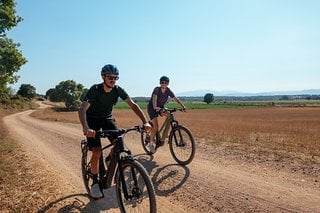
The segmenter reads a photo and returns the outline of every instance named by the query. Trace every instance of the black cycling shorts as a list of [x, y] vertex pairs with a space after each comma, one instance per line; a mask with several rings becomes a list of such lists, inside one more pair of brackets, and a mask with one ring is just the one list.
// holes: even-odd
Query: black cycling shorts
[[151, 120], [159, 116], [159, 111], [158, 113], [155, 109], [154, 110], [152, 106], [148, 105], [147, 110], [148, 114], [150, 118], [150, 120]]
[[[114, 130], [118, 129], [116, 125], [115, 120], [111, 118], [112, 119], [100, 118], [92, 118], [88, 117], [87, 120], [89, 127], [89, 128], [94, 130], [97, 131], [102, 129], [103, 130]], [[94, 147], [102, 147], [100, 138], [97, 138], [87, 137], [88, 145], [90, 150]], [[109, 140], [112, 140], [114, 138], [109, 138]]]

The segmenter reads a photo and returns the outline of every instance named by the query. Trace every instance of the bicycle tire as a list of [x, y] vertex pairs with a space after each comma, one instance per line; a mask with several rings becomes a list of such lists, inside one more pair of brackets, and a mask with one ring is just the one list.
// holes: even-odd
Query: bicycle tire
[[[154, 154], [157, 150], [157, 149], [156, 147], [155, 152], [150, 152], [149, 146], [150, 140], [150, 134], [147, 132], [141, 132], [141, 140], [142, 146], [144, 150], [146, 153], [146, 154], [150, 155]], [[149, 141], [148, 139], [149, 137]]]
[[85, 188], [88, 194], [90, 194], [90, 191], [92, 183], [92, 177], [90, 163], [90, 156], [88, 155], [89, 151], [88, 145], [87, 147], [86, 145], [82, 147], [81, 167], [82, 175], [83, 183], [84, 181]]
[[[121, 212], [147, 212], [156, 213], [156, 200], [154, 188], [149, 176], [145, 169], [138, 161], [127, 159], [122, 162], [121, 168], [118, 167], [118, 170], [116, 176], [116, 189], [117, 197], [119, 205]], [[126, 185], [130, 198], [126, 200], [123, 190], [123, 183], [124, 181]], [[123, 182], [121, 176], [123, 173]], [[118, 171], [121, 169], [122, 172]]]
[[193, 159], [195, 155], [196, 148], [194, 139], [190, 131], [190, 130], [183, 126], [179, 125], [175, 127], [174, 127], [170, 133], [169, 140], [169, 146], [171, 154], [174, 159], [178, 164], [182, 165], [186, 165], [192, 162]]

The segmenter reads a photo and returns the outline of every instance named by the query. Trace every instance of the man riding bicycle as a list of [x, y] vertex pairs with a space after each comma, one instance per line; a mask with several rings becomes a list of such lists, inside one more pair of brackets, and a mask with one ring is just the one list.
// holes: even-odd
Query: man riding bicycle
[[100, 138], [95, 138], [95, 132], [100, 129], [107, 130], [113, 130], [118, 129], [112, 116], [113, 106], [116, 104], [119, 97], [126, 102], [139, 118], [140, 118], [144, 125], [144, 128], [147, 132], [151, 127], [147, 121], [146, 117], [141, 109], [129, 96], [125, 90], [116, 84], [116, 82], [119, 78], [119, 70], [113, 65], [109, 64], [102, 67], [101, 74], [103, 83], [93, 85], [89, 90], [84, 98], [79, 110], [79, 118], [83, 128], [83, 134], [87, 137], [89, 149], [92, 151], [92, 156], [90, 161], [91, 165], [91, 172], [93, 175], [93, 182], [90, 193], [93, 198], [100, 198], [103, 196], [98, 183], [99, 161], [101, 153], [101, 142]]

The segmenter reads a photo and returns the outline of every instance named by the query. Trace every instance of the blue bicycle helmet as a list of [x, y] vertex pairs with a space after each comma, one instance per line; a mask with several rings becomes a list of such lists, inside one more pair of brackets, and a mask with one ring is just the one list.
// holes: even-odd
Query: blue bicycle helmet
[[103, 67], [101, 71], [101, 75], [110, 74], [119, 75], [119, 71], [114, 65], [108, 64], [104, 66]]

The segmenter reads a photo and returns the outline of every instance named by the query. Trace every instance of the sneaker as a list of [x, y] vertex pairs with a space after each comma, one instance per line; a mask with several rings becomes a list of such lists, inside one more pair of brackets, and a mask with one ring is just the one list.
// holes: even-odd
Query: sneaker
[[100, 187], [98, 183], [94, 184], [93, 184], [90, 191], [90, 194], [92, 198], [97, 199], [102, 198], [103, 196], [102, 191], [101, 193]]
[[149, 145], [149, 149], [152, 154], [155, 153], [156, 149], [155, 151], [155, 143], [152, 141], [150, 141]]

